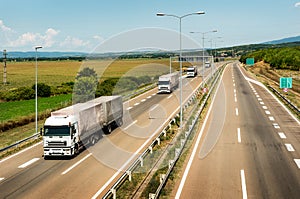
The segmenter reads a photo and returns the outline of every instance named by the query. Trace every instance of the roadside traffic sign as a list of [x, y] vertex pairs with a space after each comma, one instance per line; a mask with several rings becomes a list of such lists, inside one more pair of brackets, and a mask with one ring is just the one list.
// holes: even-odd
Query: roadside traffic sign
[[280, 77], [280, 88], [292, 88], [292, 78], [290, 77]]
[[247, 58], [246, 61], [246, 65], [248, 65], [253, 66], [254, 64], [254, 58]]

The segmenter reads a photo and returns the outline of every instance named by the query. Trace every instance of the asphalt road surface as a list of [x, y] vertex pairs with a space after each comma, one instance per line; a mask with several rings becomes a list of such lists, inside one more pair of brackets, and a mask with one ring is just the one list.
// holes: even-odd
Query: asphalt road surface
[[[101, 197], [107, 190], [129, 165], [130, 162], [149, 145], [155, 135], [159, 134], [164, 126], [174, 115], [179, 109], [179, 94], [178, 90], [169, 95], [157, 95], [157, 89], [154, 89], [124, 103], [124, 123], [122, 127], [116, 129], [109, 135], [105, 136], [95, 145], [83, 151], [75, 157], [70, 159], [66, 158], [56, 158], [44, 160], [42, 156], [43, 152], [42, 144], [39, 143], [19, 153], [4, 159], [0, 160], [0, 198], [84, 198]], [[199, 77], [191, 79], [184, 79], [183, 99], [186, 99], [200, 83], [202, 78]], [[206, 74], [211, 73], [208, 68]]]
[[286, 198], [293, 199], [300, 198], [300, 124], [286, 110], [269, 92], [254, 81], [247, 81], [244, 76], [245, 72], [236, 62], [226, 67], [208, 116], [203, 127], [200, 132], [199, 136], [195, 142], [193, 151], [183, 173], [181, 181], [172, 197], [181, 198], [222, 198], [227, 199], [250, 198], [257, 199], [264, 198], [281, 199]]

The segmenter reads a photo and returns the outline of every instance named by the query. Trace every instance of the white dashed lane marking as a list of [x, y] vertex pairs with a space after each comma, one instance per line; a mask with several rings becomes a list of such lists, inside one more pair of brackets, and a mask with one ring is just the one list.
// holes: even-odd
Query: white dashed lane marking
[[129, 110], [133, 108], [134, 107], [128, 107], [127, 110]]
[[286, 135], [282, 132], [279, 132], [278, 134], [281, 139], [286, 139]]
[[275, 121], [274, 117], [270, 116], [269, 119], [271, 121]]
[[286, 147], [289, 152], [294, 152], [295, 151], [292, 145], [290, 144], [285, 144]]
[[19, 166], [18, 168], [25, 168], [30, 165], [39, 160], [41, 158], [33, 158], [33, 159]]
[[266, 114], [269, 115], [271, 114], [270, 111], [265, 111]]
[[140, 104], [141, 103], [135, 103], [134, 106], [136, 106]]
[[141, 102], [145, 102], [146, 100], [147, 99], [142, 99]]
[[4, 180], [6, 178], [0, 177], [0, 181]]
[[300, 159], [294, 159], [295, 162], [298, 168], [300, 169]]

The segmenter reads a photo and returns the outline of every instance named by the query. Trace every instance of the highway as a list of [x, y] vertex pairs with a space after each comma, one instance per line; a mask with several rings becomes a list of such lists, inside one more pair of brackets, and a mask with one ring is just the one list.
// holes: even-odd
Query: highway
[[[70, 159], [64, 158], [56, 158], [45, 160], [42, 158], [43, 151], [41, 142], [35, 145], [14, 155], [0, 161], [0, 198], [84, 198], [101, 197], [105, 192], [129, 165], [132, 160], [148, 146], [152, 139], [174, 115], [179, 109], [179, 91], [177, 90], [169, 95], [157, 95], [157, 89], [153, 89], [129, 101], [124, 103], [124, 123], [122, 127], [116, 129], [109, 135], [103, 135], [102, 139], [95, 145], [83, 151], [75, 157]], [[199, 77], [191, 79], [183, 79], [183, 99], [186, 99], [200, 83], [202, 78]], [[208, 68], [206, 74], [211, 73]]]
[[300, 197], [300, 123], [292, 117], [282, 105], [266, 90], [254, 81], [250, 81], [244, 77], [245, 71], [240, 67], [238, 63], [234, 63], [227, 66], [224, 72], [208, 114], [201, 129], [198, 134], [193, 145], [192, 152], [188, 159], [182, 172], [182, 177], [176, 188], [172, 194], [171, 198], [240, 198], [244, 199], [249, 198], [257, 199], [262, 198], [270, 198], [275, 199], [284, 198], [295, 199]]

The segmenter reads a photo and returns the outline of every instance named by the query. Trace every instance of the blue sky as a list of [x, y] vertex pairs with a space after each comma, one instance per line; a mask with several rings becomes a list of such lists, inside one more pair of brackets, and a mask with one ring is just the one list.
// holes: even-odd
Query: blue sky
[[[32, 51], [34, 45], [43, 45], [43, 51], [77, 51], [90, 52], [100, 45], [127, 32], [138, 29], [145, 29], [141, 35], [135, 35], [126, 39], [133, 44], [138, 36], [146, 40], [160, 39], [166, 48], [177, 48], [178, 40], [162, 39], [155, 34], [147, 35], [147, 28], [151, 27], [157, 29], [178, 31], [179, 24], [177, 19], [169, 17], [157, 17], [156, 13], [161, 12], [178, 15], [182, 15], [198, 11], [205, 11], [206, 15], [190, 16], [182, 20], [182, 31], [185, 36], [202, 46], [201, 34], [190, 34], [190, 31], [205, 32], [217, 29], [218, 33], [208, 34], [205, 40], [214, 39], [214, 46], [220, 47], [263, 42], [271, 40], [300, 35], [300, 0], [207, 0], [92, 0], [0, 0], [1, 7], [0, 18], [0, 50], [5, 49], [9, 51]], [[186, 49], [191, 46], [183, 45]], [[117, 44], [114, 49], [118, 51]], [[210, 45], [206, 41], [205, 46]]]

